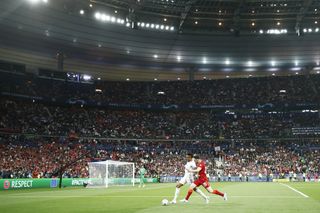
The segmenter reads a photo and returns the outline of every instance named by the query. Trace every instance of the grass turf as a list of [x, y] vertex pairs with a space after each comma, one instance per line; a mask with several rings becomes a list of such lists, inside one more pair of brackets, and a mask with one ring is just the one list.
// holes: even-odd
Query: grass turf
[[[249, 213], [296, 212], [306, 212], [311, 213], [320, 212], [320, 183], [286, 183], [288, 185], [310, 197], [307, 198], [286, 186], [278, 183], [213, 183], [214, 188], [228, 193], [229, 200], [226, 202], [220, 197], [214, 195], [210, 196], [210, 204], [206, 205], [202, 199], [195, 193], [191, 196], [189, 203], [185, 204], [178, 203], [175, 205], [161, 206], [161, 200], [165, 198], [171, 201], [174, 191], [175, 184], [155, 184], [147, 185], [146, 188], [128, 187], [112, 187], [108, 189], [89, 189], [79, 188], [51, 189], [40, 189], [5, 191], [0, 191], [0, 213], [15, 212], [40, 212], [44, 213], [73, 212], [97, 212], [128, 213], [132, 212], [145, 213], [171, 212], [175, 213], [214, 212], [233, 213], [238, 212]], [[182, 188], [179, 199], [181, 199], [186, 195], [187, 187]]]

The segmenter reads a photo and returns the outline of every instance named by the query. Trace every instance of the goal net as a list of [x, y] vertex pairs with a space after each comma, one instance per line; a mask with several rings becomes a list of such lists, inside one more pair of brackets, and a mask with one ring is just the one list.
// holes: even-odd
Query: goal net
[[135, 173], [135, 168], [134, 163], [128, 162], [124, 162], [108, 160], [109, 161], [91, 162], [89, 164], [89, 179], [88, 186], [90, 187], [97, 188], [108, 187], [112, 185], [133, 185], [134, 187]]

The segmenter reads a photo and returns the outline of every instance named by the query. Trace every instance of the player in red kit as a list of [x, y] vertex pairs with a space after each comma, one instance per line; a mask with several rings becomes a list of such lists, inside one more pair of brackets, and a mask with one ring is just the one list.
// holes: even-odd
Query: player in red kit
[[[224, 198], [224, 200], [227, 200], [227, 194], [225, 193], [223, 193], [217, 190], [213, 190], [211, 187], [206, 174], [206, 169], [205, 162], [198, 157], [200, 156], [195, 155], [194, 157], [195, 161], [197, 164], [197, 169], [192, 170], [192, 169], [188, 171], [191, 172], [198, 173], [198, 179], [196, 180], [190, 185], [187, 196], [186, 195], [185, 199], [181, 200], [181, 202], [188, 202], [189, 199], [195, 188], [200, 186], [201, 184], [209, 193], [218, 195]], [[208, 203], [208, 200], [205, 201]]]

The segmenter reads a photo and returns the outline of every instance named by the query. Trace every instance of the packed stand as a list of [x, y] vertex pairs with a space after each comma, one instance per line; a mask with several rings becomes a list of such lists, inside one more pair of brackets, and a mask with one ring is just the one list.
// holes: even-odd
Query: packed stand
[[[136, 176], [139, 169], [143, 164], [147, 170], [147, 177], [154, 177], [183, 176], [187, 153], [194, 153], [199, 154], [206, 162], [209, 176], [226, 175], [231, 175], [236, 176], [240, 174], [244, 176], [272, 175], [275, 177], [293, 172], [300, 175], [304, 173], [308, 176], [317, 176], [320, 172], [320, 140], [316, 139], [289, 141], [244, 141], [234, 140], [230, 142], [223, 141], [209, 142], [191, 141], [165, 142], [143, 141], [121, 141], [99, 140], [72, 140], [65, 138], [29, 138], [22, 136], [5, 136], [3, 134], [0, 138], [0, 152], [1, 156], [0, 167], [0, 177], [5, 178], [30, 178], [57, 177], [62, 167], [63, 177], [88, 177], [88, 162], [94, 161], [109, 160], [132, 162], [136, 163]], [[218, 166], [218, 161], [223, 163]]]
[[[0, 82], [0, 88], [2, 92], [5, 92], [44, 97], [57, 99], [62, 98], [71, 98], [101, 101], [109, 103], [126, 104], [177, 104], [222, 105], [238, 104], [243, 105], [253, 105], [269, 103], [284, 103], [288, 104], [293, 103], [320, 103], [320, 75], [308, 75], [280, 77], [246, 78], [236, 79], [189, 81], [151, 82], [119, 82], [97, 81], [92, 84], [78, 83], [41, 78], [37, 76], [28, 76], [3, 73]], [[95, 89], [99, 89], [102, 91], [97, 93]]]
[[236, 113], [230, 114], [220, 113], [216, 113], [209, 111], [189, 112], [157, 112], [147, 111], [117, 110], [94, 108], [86, 108], [78, 106], [55, 106], [29, 101], [29, 102], [5, 99], [0, 99], [0, 132], [9, 132], [53, 136], [63, 136], [72, 135], [76, 137], [119, 138], [132, 138], [137, 139], [141, 138], [178, 139], [244, 139], [278, 138], [293, 137], [292, 128], [297, 127], [319, 127], [320, 117], [318, 112], [288, 112], [268, 113], [264, 112], [258, 113]]

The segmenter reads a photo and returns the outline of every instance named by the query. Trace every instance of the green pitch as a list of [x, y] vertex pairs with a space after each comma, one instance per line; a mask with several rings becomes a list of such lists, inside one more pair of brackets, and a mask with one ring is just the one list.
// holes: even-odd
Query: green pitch
[[[195, 193], [191, 196], [189, 203], [185, 204], [178, 203], [175, 205], [161, 206], [161, 200], [165, 198], [171, 200], [174, 193], [174, 184], [155, 184], [147, 185], [146, 188], [130, 187], [114, 187], [107, 189], [66, 188], [61, 190], [57, 189], [43, 189], [11, 191], [0, 191], [0, 213], [15, 212], [36, 212], [47, 213], [70, 212], [84, 212], [92, 213], [97, 212], [128, 213], [132, 212], [145, 213], [171, 212], [176, 213], [192, 213], [199, 212], [204, 213], [208, 212], [227, 213], [243, 212], [244, 213], [258, 213], [262, 212], [271, 213], [301, 212], [316, 213], [320, 213], [320, 183], [288, 183], [285, 185], [277, 183], [214, 183], [212, 187], [228, 193], [229, 200], [226, 203], [221, 197], [215, 196], [210, 196], [210, 204], [206, 205], [202, 199]], [[182, 188], [179, 199], [182, 199], [186, 195], [187, 187]]]

